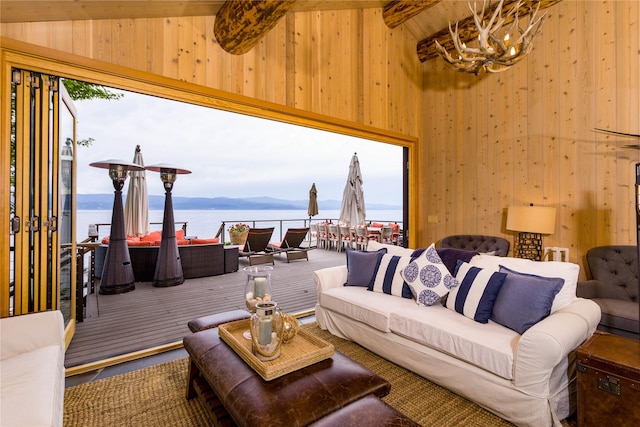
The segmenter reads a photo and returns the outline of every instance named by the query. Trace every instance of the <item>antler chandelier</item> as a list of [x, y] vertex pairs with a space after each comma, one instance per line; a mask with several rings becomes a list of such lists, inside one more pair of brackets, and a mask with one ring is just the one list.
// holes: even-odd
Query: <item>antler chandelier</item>
[[[477, 30], [477, 43], [473, 42], [474, 46], [467, 47], [459, 32], [459, 22], [455, 26], [454, 30], [449, 22], [449, 29], [455, 49], [452, 56], [436, 39], [435, 43], [438, 53], [454, 70], [472, 73], [477, 75], [482, 71], [493, 73], [501, 72], [523, 59], [531, 50], [533, 40], [540, 30], [545, 13], [538, 17], [537, 15], [540, 5], [539, 1], [535, 11], [530, 7], [528, 13], [521, 14], [519, 9], [523, 6], [523, 1], [519, 0], [503, 17], [502, 9], [504, 0], [500, 0], [488, 22], [485, 18], [486, 0], [484, 0], [482, 10], [478, 13], [477, 4], [469, 1], [468, 6], [473, 15], [473, 19]], [[520, 18], [530, 14], [528, 26], [523, 30], [520, 26]], [[467, 33], [467, 40], [471, 40], [475, 35], [476, 30]], [[490, 4], [486, 14], [490, 14]]]

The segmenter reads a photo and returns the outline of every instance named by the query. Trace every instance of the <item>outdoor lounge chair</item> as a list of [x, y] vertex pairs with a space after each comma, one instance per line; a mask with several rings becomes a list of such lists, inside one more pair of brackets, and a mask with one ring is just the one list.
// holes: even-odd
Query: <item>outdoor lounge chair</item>
[[267, 252], [267, 247], [274, 231], [274, 227], [269, 228], [251, 228], [248, 233], [246, 241], [243, 245], [239, 247], [239, 257], [248, 257], [250, 265], [269, 263], [275, 264], [273, 254], [272, 252]]
[[269, 243], [267, 250], [268, 252], [277, 253], [285, 253], [287, 257], [287, 262], [298, 259], [308, 259], [307, 251], [312, 247], [301, 247], [309, 231], [308, 227], [304, 228], [288, 228], [282, 241], [282, 242]]

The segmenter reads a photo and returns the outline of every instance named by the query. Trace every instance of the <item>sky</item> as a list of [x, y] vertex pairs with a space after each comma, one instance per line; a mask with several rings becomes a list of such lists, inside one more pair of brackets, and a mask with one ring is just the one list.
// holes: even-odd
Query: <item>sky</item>
[[[78, 123], [77, 139], [94, 138], [91, 147], [77, 147], [77, 194], [113, 193], [113, 187], [106, 169], [90, 167], [89, 163], [110, 159], [133, 160], [136, 145], [140, 145], [145, 165], [167, 163], [192, 172], [186, 175], [178, 175], [171, 194], [175, 197], [223, 197], [240, 198], [265, 196], [289, 200], [307, 200], [312, 183], [316, 184], [319, 200], [341, 200], [347, 177], [351, 158], [356, 152], [360, 162], [366, 204], [379, 203], [402, 206], [402, 147], [395, 146], [328, 132], [257, 118], [130, 92], [124, 92], [124, 98], [110, 101], [101, 100], [75, 101]], [[146, 171], [149, 195], [165, 195], [158, 172]]]

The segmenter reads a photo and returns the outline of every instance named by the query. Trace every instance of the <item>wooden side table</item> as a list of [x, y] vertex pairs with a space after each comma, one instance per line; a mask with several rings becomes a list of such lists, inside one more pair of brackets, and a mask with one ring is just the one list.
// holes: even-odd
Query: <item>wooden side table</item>
[[597, 331], [588, 341], [576, 350], [577, 363], [578, 427], [599, 426], [635, 426], [640, 425], [640, 361], [640, 341], [630, 339]]

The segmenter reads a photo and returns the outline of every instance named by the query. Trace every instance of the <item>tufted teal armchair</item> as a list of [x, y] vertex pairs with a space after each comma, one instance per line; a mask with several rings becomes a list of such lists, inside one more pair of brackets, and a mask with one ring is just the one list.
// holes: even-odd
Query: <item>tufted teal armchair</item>
[[640, 339], [638, 271], [638, 255], [636, 246], [601, 246], [590, 249], [586, 255], [588, 265], [592, 279], [578, 284], [577, 296], [591, 299], [601, 307], [602, 317], [597, 329], [633, 339]]

